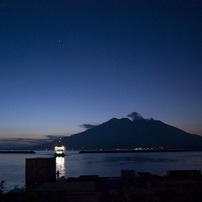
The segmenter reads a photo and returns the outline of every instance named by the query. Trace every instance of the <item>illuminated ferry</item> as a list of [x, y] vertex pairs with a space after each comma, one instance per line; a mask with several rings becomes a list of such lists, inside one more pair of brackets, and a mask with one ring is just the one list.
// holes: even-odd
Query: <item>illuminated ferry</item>
[[57, 144], [54, 148], [55, 153], [55, 157], [64, 157], [65, 155], [65, 153], [66, 149], [64, 145], [62, 145], [61, 141], [62, 143], [62, 138], [60, 138], [59, 141], [58, 146]]
[[58, 157], [56, 156], [64, 157], [65, 156], [65, 152], [66, 150], [65, 146], [61, 145], [62, 146], [55, 146], [54, 150], [55, 152], [55, 156]]

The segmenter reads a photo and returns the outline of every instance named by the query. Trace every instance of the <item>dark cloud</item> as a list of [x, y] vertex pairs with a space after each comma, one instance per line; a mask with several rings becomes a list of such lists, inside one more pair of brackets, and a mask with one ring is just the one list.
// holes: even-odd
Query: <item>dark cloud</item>
[[29, 146], [31, 147], [35, 145], [41, 144], [55, 140], [57, 140], [63, 137], [65, 137], [65, 135], [46, 135], [45, 138], [38, 139], [30, 138], [0, 138], [0, 149], [10, 148], [25, 147]]
[[3, 148], [14, 148], [18, 147], [31, 146], [38, 144], [39, 144], [43, 143], [48, 140], [46, 139], [40, 139], [24, 138], [2, 138], [4, 139], [0, 139], [0, 147]]
[[46, 137], [49, 138], [47, 139], [52, 141], [53, 140], [57, 140], [61, 138], [65, 137], [65, 135], [46, 135]]
[[79, 126], [81, 126], [81, 127], [86, 129], [90, 129], [98, 125], [99, 124], [83, 124]]

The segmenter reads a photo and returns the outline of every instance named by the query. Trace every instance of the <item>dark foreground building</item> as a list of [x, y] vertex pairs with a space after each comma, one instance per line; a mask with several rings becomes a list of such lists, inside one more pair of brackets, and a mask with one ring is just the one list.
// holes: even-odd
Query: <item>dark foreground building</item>
[[42, 202], [46, 201], [51, 202], [51, 201], [90, 202], [123, 201], [130, 202], [134, 201], [143, 202], [156, 202], [160, 201], [167, 202], [177, 202], [181, 201], [186, 202], [202, 202], [202, 180], [201, 171], [196, 170], [168, 171], [166, 176], [159, 176], [144, 172], [136, 172], [133, 170], [121, 170], [121, 176], [117, 177], [101, 177], [94, 175], [81, 176], [77, 178], [66, 178], [62, 177], [57, 181], [43, 183], [30, 190], [15, 190], [0, 197], [1, 201], [30, 201], [28, 202], [37, 201]]

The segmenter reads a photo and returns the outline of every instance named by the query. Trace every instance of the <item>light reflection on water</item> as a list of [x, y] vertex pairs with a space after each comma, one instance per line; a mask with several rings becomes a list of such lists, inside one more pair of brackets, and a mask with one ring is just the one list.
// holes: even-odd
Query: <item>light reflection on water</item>
[[62, 177], [60, 176], [65, 176], [65, 171], [66, 173], [65, 166], [65, 157], [56, 157], [56, 172], [59, 171], [59, 176]]

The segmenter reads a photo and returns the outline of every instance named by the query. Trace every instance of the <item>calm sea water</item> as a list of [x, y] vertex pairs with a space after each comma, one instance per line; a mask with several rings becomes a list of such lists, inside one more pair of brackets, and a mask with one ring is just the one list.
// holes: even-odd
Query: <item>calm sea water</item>
[[[75, 151], [68, 151], [66, 158], [60, 157], [56, 157], [56, 169], [60, 171], [61, 176], [70, 177], [77, 177], [81, 175], [88, 175], [90, 174], [102, 176], [120, 176], [121, 170], [124, 169], [133, 169], [138, 172], [149, 172], [160, 175], [165, 175], [167, 170], [178, 169], [195, 169], [202, 170], [202, 152], [181, 152], [149, 153], [114, 153], [92, 154], [80, 154]], [[5, 190], [9, 190], [14, 188], [16, 186], [22, 187], [25, 183], [25, 158], [49, 157], [53, 157], [53, 151], [37, 151], [36, 154], [0, 154], [0, 181], [3, 180], [5, 181]]]

